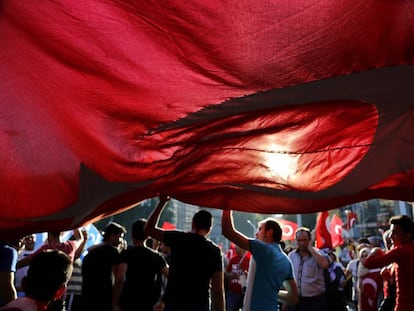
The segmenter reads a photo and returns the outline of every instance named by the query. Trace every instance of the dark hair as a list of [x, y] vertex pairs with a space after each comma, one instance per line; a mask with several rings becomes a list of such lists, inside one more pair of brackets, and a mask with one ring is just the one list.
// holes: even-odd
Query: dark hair
[[297, 237], [297, 234], [300, 232], [306, 232], [310, 240], [311, 238], [311, 232], [309, 228], [305, 227], [300, 227], [296, 229], [295, 233], [295, 237]]
[[273, 230], [273, 240], [278, 243], [279, 243], [282, 237], [282, 230], [280, 224], [275, 220], [271, 218], [267, 218], [264, 220], [260, 222], [265, 224], [265, 230]]
[[402, 230], [402, 231], [404, 234], [409, 233], [411, 234], [411, 239], [414, 239], [414, 223], [412, 219], [406, 215], [397, 215], [399, 216], [395, 216], [391, 217], [390, 221], [390, 224], [398, 225]]
[[147, 222], [147, 220], [143, 218], [141, 218], [139, 219], [133, 223], [132, 228], [131, 234], [132, 238], [138, 241], [144, 241], [147, 237], [147, 235], [145, 233], [144, 228]]
[[113, 234], [125, 234], [127, 230], [122, 226], [119, 224], [115, 222], [110, 222], [106, 227], [103, 233], [103, 240], [106, 241], [108, 240], [110, 235]]
[[48, 302], [54, 298], [57, 291], [61, 286], [67, 283], [72, 273], [72, 263], [70, 257], [62, 251], [49, 249], [36, 254], [31, 261], [26, 278], [26, 286], [25, 290], [27, 296], [44, 302]]
[[333, 256], [335, 262], [336, 260], [337, 262], [337, 256], [335, 252], [333, 251], [329, 251], [328, 254], [329, 255]]
[[361, 238], [358, 240], [358, 244], [368, 244], [370, 245], [371, 243], [368, 238]]
[[208, 232], [211, 228], [212, 224], [212, 214], [209, 212], [205, 210], [199, 210], [193, 217], [192, 222], [195, 229], [207, 230]]

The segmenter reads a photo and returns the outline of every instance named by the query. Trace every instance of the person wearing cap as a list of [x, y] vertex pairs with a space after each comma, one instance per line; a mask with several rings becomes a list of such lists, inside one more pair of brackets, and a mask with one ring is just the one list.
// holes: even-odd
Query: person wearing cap
[[111, 222], [106, 227], [103, 233], [103, 240], [101, 244], [90, 247], [86, 256], [84, 257], [82, 265], [82, 295], [84, 310], [89, 310], [110, 311], [118, 307], [114, 305], [113, 298], [116, 294], [116, 289], [120, 286], [112, 281], [117, 278], [115, 278], [121, 259], [118, 247], [122, 242], [126, 232], [126, 228], [115, 222]]

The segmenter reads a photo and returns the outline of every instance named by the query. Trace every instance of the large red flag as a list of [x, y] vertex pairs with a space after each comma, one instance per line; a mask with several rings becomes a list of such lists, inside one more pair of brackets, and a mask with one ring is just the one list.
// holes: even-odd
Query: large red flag
[[143, 200], [164, 193], [185, 202], [201, 206], [265, 213], [310, 213], [377, 197], [414, 201], [414, 10], [411, 1], [351, 0], [347, 1], [259, 0], [219, 1], [184, 2], [116, 0], [60, 1], [25, 1], [3, 0], [0, 12], [0, 235], [11, 235], [72, 228], [133, 207]]
[[338, 215], [334, 214], [331, 219], [330, 224], [330, 232], [331, 236], [332, 246], [334, 248], [343, 244], [344, 242], [342, 231], [343, 227], [343, 223], [341, 219]]
[[330, 229], [329, 222], [329, 215], [328, 211], [324, 211], [320, 213], [318, 213], [318, 214], [316, 226], [315, 231], [315, 237], [316, 247], [320, 249], [327, 248], [332, 249], [332, 241], [330, 232], [329, 227]]
[[295, 232], [298, 227], [299, 226], [295, 223], [287, 220], [282, 219], [278, 219], [278, 221], [282, 226], [282, 241], [284, 241], [288, 240], [293, 241], [295, 238]]

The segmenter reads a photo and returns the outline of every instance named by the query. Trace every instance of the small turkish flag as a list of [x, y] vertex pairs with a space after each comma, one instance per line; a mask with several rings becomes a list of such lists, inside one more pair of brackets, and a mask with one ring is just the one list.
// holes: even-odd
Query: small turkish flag
[[295, 232], [298, 227], [299, 226], [295, 223], [287, 220], [281, 219], [280, 219], [277, 221], [281, 224], [282, 228], [282, 241], [289, 240], [293, 241], [295, 238]]
[[333, 215], [333, 216], [330, 223], [330, 230], [332, 243], [332, 247], [334, 248], [343, 244], [344, 243], [343, 234], [342, 236], [343, 223], [341, 219], [338, 215]]

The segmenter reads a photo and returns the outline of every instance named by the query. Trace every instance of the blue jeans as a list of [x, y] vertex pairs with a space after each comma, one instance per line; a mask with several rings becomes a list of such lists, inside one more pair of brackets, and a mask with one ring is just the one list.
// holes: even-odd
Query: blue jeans
[[238, 311], [243, 307], [244, 295], [245, 294], [240, 293], [236, 293], [229, 291], [228, 290], [226, 297], [226, 311]]

